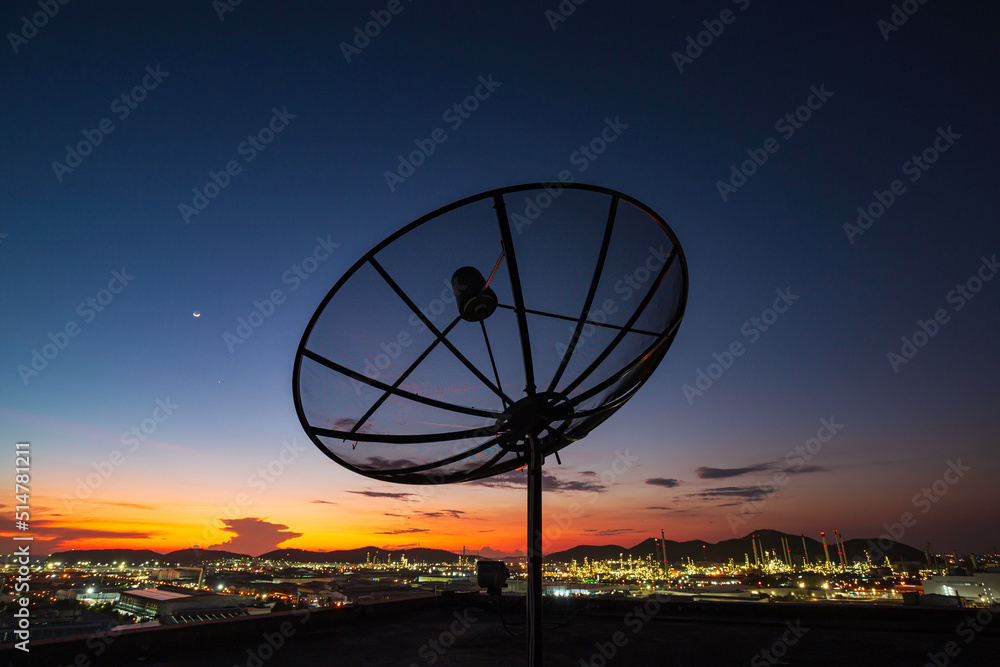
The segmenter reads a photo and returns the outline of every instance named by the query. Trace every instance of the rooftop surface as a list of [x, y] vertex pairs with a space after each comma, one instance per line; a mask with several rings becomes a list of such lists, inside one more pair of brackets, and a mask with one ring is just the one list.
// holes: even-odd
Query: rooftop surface
[[[905, 608], [844, 605], [691, 602], [651, 599], [554, 600], [546, 607], [545, 666], [608, 665], [925, 665], [936, 655], [938, 665], [994, 665], [1000, 652], [1000, 623], [995, 622], [998, 610]], [[342, 608], [292, 612], [155, 629], [141, 629], [105, 637], [93, 636], [73, 641], [32, 641], [30, 654], [0, 648], [0, 665], [119, 665], [123, 667], [320, 666], [347, 664], [379, 666], [472, 665], [525, 665], [524, 637], [510, 637], [501, 625], [494, 602], [478, 594], [433, 597]], [[523, 630], [523, 599], [505, 599], [506, 619]]]
[[174, 600], [192, 597], [192, 594], [158, 589], [134, 589], [122, 591], [122, 593], [144, 598], [161, 601]]

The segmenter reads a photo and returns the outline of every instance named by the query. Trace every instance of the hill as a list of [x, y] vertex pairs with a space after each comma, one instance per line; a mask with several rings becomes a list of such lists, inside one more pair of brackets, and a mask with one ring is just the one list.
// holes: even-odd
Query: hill
[[[741, 537], [710, 543], [698, 539], [682, 542], [666, 540], [666, 558], [668, 562], [705, 561], [725, 563], [730, 560], [740, 564], [747, 558], [754, 562], [753, 535], [767, 553], [781, 554], [783, 536], [787, 540], [793, 563], [800, 563], [806, 554], [811, 564], [826, 558], [822, 543], [813, 539], [772, 530], [761, 530]], [[184, 549], [162, 554], [151, 550], [104, 549], [100, 550], [76, 550], [52, 553], [45, 562], [61, 562], [67, 565], [124, 563], [135, 566], [158, 561], [163, 566], [177, 565], [182, 566], [200, 565], [213, 561], [252, 558], [248, 555], [218, 550]], [[389, 550], [369, 546], [356, 549], [329, 551], [312, 551], [297, 549], [279, 549], [259, 555], [259, 559], [299, 562], [363, 564], [367, 561], [399, 562], [404, 554], [410, 562], [443, 563], [456, 562], [460, 556], [450, 551], [424, 548]], [[617, 559], [621, 553], [626, 558], [643, 559], [650, 557], [657, 561], [661, 559], [660, 540], [651, 537], [630, 548], [617, 545], [579, 545], [567, 550], [544, 555], [545, 561], [568, 563], [572, 561]], [[844, 545], [848, 562], [865, 559], [867, 550], [874, 564], [881, 565], [887, 556], [892, 562], [925, 562], [925, 552], [905, 544], [885, 540], [860, 538], [846, 541]], [[838, 562], [839, 558], [833, 538], [829, 536], [828, 549], [831, 562]]]
[[258, 558], [266, 560], [283, 560], [294, 562], [341, 563], [361, 564], [370, 561], [387, 562], [391, 561], [395, 563], [400, 561], [404, 554], [409, 562], [444, 563], [457, 562], [459, 556], [451, 552], [437, 549], [419, 548], [400, 550], [387, 550], [371, 546], [356, 549], [331, 551], [312, 551], [297, 549], [281, 549], [261, 554]]
[[[45, 562], [60, 562], [67, 565], [125, 563], [132, 566], [158, 562], [163, 566], [196, 566], [215, 561], [253, 558], [249, 555], [220, 550], [186, 549], [174, 551], [164, 554], [149, 550], [111, 549], [94, 550], [75, 550], [52, 553]], [[331, 551], [312, 551], [297, 549], [283, 549], [271, 551], [256, 557], [265, 560], [284, 560], [292, 562], [341, 563], [363, 564], [366, 560], [382, 562], [399, 562], [404, 554], [410, 562], [445, 563], [456, 562], [459, 557], [455, 553], [439, 549], [420, 548], [401, 550], [388, 550], [369, 546], [356, 549]]]
[[[801, 562], [804, 554], [812, 564], [826, 557], [822, 543], [811, 538], [799, 536], [766, 529], [738, 538], [712, 543], [695, 540], [683, 542], [666, 540], [666, 558], [667, 562], [700, 561], [719, 562], [724, 563], [731, 559], [739, 564], [748, 557], [752, 563], [754, 559], [753, 535], [757, 536], [758, 542], [769, 556], [774, 551], [781, 557], [782, 549], [781, 537], [786, 537], [793, 563]], [[594, 546], [586, 545], [546, 555], [545, 560], [553, 562], [582, 562], [585, 557], [591, 560], [615, 559], [620, 554], [642, 560], [650, 555], [655, 561], [661, 558], [659, 539], [649, 538], [628, 549], [617, 545]], [[924, 562], [925, 555], [923, 551], [907, 545], [886, 540], [880, 546], [878, 538], [845, 540], [844, 547], [848, 562], [866, 559], [866, 549], [876, 565], [882, 564], [887, 556], [892, 562], [907, 561]], [[837, 562], [839, 557], [831, 535], [828, 544], [831, 562]]]
[[196, 566], [209, 562], [221, 560], [238, 559], [248, 559], [253, 558], [249, 555], [219, 550], [207, 550], [194, 548], [169, 552], [161, 557], [161, 561], [163, 560], [180, 565]]
[[251, 558], [249, 555], [217, 550], [187, 549], [174, 551], [164, 554], [149, 550], [110, 549], [100, 550], [74, 550], [54, 553], [48, 556], [45, 562], [59, 562], [70, 565], [89, 564], [108, 564], [124, 562], [133, 566], [158, 562], [163, 566], [198, 566], [208, 562], [231, 559]]
[[60, 562], [66, 565], [78, 565], [82, 563], [111, 565], [109, 564], [124, 562], [128, 565], [133, 566], [156, 562], [166, 563], [164, 555], [154, 551], [148, 550], [114, 549], [101, 549], [97, 550], [74, 550], [63, 552], [57, 552], [50, 554], [44, 562]]

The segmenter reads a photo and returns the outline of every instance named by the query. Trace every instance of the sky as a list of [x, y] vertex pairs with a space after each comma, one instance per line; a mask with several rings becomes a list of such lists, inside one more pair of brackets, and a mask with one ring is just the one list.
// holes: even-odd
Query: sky
[[[256, 555], [274, 548], [430, 547], [508, 554], [525, 547], [524, 473], [454, 485], [416, 486], [385, 483], [353, 473], [326, 457], [303, 432], [292, 399], [292, 369], [301, 334], [326, 293], [367, 250], [408, 223], [456, 200], [499, 187], [570, 177], [635, 197], [667, 220], [684, 249], [690, 278], [686, 314], [669, 353], [639, 393], [589, 436], [546, 461], [546, 552], [588, 543], [633, 545], [664, 530], [668, 539], [721, 541], [766, 528], [813, 536], [836, 529], [847, 539], [889, 536], [937, 552], [993, 551], [1000, 543], [995, 479], [1000, 471], [999, 234], [995, 198], [998, 173], [996, 7], [964, 3], [762, 3], [746, 0], [670, 5], [626, 2], [424, 3], [142, 3], [62, 4], [16, 0], [1, 8], [2, 142], [0, 441], [4, 454], [3, 536], [32, 535], [35, 553], [88, 548], [220, 548]], [[17, 442], [30, 442], [29, 530], [14, 529]], [[358, 318], [378, 315], [360, 304]]]

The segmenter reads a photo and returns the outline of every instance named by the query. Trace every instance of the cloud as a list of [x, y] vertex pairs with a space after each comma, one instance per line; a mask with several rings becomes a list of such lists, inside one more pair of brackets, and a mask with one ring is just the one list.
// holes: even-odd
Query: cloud
[[291, 531], [287, 525], [270, 522], [261, 518], [250, 517], [238, 519], [224, 519], [222, 531], [231, 535], [230, 539], [224, 541], [218, 544], [206, 547], [206, 549], [220, 549], [255, 556], [278, 549], [282, 543], [295, 538], [302, 537], [302, 533]]
[[[543, 471], [542, 487], [543, 491], [554, 492], [577, 491], [602, 493], [608, 490], [606, 486], [599, 483], [587, 481], [562, 480], [550, 473]], [[491, 477], [471, 481], [467, 483], [496, 488], [509, 488], [524, 489], [527, 485], [527, 474], [525, 470], [515, 470]]]
[[425, 532], [429, 532], [429, 529], [413, 528], [409, 528], [405, 529], [399, 529], [388, 531], [381, 531], [374, 533], [380, 535], [392, 535], [405, 534]]
[[520, 557], [525, 555], [523, 551], [516, 549], [513, 551], [500, 551], [488, 546], [479, 548], [478, 553], [481, 558], [501, 558], [507, 556]]
[[[493, 488], [526, 488], [526, 472], [522, 470], [515, 470], [490, 477], [468, 481], [467, 484], [485, 486]], [[543, 479], [545, 474], [543, 471]]]
[[607, 536], [631, 533], [637, 532], [633, 529], [586, 529], [585, 532], [593, 533], [593, 534], [601, 536]]
[[310, 502], [317, 504], [327, 504], [334, 505], [338, 504], [338, 503], [331, 501], [323, 500], [319, 499], [315, 499]]
[[467, 513], [461, 510], [445, 509], [443, 510], [428, 512], [417, 512], [418, 515], [428, 518], [440, 518], [445, 517], [462, 518], [459, 516]]
[[703, 513], [701, 509], [696, 507], [692, 508], [693, 507], [684, 508], [660, 506], [650, 506], [643, 509], [648, 510], [669, 512], [672, 515], [678, 515], [695, 516], [700, 515]]
[[568, 491], [599, 492], [600, 493], [604, 492], [608, 489], [603, 484], [581, 481], [568, 481], [560, 480], [552, 475], [547, 475], [543, 474], [542, 490], [547, 491], [551, 491], [555, 492]]
[[725, 487], [718, 487], [699, 492], [687, 494], [687, 497], [704, 499], [708, 500], [733, 497], [746, 498], [771, 495], [775, 490], [766, 490], [760, 487], [754, 486], [729, 486]]
[[784, 472], [793, 473], [808, 473], [825, 472], [829, 469], [823, 466], [814, 465], [812, 466], [807, 466], [800, 468], [789, 468]]
[[465, 511], [452, 509], [443, 509], [434, 511], [419, 511], [407, 513], [393, 512], [383, 512], [383, 516], [393, 517], [403, 520], [415, 518], [431, 519], [450, 518], [460, 519], [467, 513]]
[[[357, 422], [357, 419], [344, 418], [340, 418], [333, 421], [332, 424], [335, 430], [351, 432]], [[367, 423], [356, 429], [356, 432], [361, 432], [366, 433], [371, 432], [371, 425]]]
[[107, 506], [124, 507], [147, 510], [155, 510], [156, 508], [152, 506], [138, 503], [123, 502], [105, 501], [100, 501], [99, 504]]
[[701, 512], [695, 509], [678, 509], [674, 508], [669, 510], [672, 514], [688, 516], [696, 516], [701, 515]]
[[414, 467], [422, 463], [409, 459], [387, 459], [383, 457], [375, 456], [371, 456], [366, 459], [366, 463], [360, 467], [367, 469], [380, 470], [378, 471], [395, 470]]
[[646, 484], [661, 486], [668, 488], [673, 488], [678, 486], [683, 483], [681, 480], [670, 478], [651, 478], [644, 480]]
[[777, 487], [768, 489], [757, 486], [727, 486], [707, 489], [703, 491], [689, 493], [674, 500], [679, 501], [700, 501], [712, 503], [712, 506], [717, 508], [741, 505], [747, 501], [756, 502], [766, 499], [778, 491]]
[[778, 462], [771, 462], [769, 463], [760, 463], [738, 468], [722, 468], [700, 467], [695, 470], [696, 475], [701, 479], [724, 479], [743, 475], [755, 472], [763, 472], [780, 469], [781, 471], [789, 474], [800, 473], [805, 473], [826, 472], [829, 468], [815, 465], [798, 468], [794, 467], [789, 467], [779, 468]]
[[754, 472], [760, 472], [770, 470], [774, 468], [774, 463], [761, 463], [739, 468], [720, 468], [702, 467], [696, 468], [694, 472], [701, 479], [722, 479], [735, 477]]
[[[98, 539], [105, 541], [124, 539], [134, 540], [139, 539], [148, 540], [162, 534], [162, 531], [145, 531], [97, 529], [64, 524], [56, 521], [40, 520], [34, 520], [30, 525], [35, 538], [35, 544], [46, 543], [44, 549], [55, 551], [81, 547], [76, 542], [82, 540], [89, 540]], [[104, 548], [114, 548], [110, 546]]]
[[405, 500], [411, 497], [414, 494], [403, 492], [382, 492], [365, 490], [363, 491], [359, 491], [347, 490], [348, 493], [356, 494], [374, 498], [386, 498], [401, 499]]

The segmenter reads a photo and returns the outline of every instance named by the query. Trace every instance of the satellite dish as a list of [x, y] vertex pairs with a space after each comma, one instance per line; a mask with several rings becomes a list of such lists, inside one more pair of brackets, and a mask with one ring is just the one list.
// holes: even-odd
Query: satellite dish
[[314, 444], [337, 463], [371, 479], [410, 484], [439, 484], [469, 481], [528, 466], [529, 524], [529, 659], [541, 663], [541, 466], [545, 457], [584, 437], [635, 394], [667, 352], [683, 316], [687, 295], [687, 266], [677, 237], [661, 217], [633, 197], [592, 185], [535, 183], [492, 190], [452, 203], [403, 227], [363, 255], [325, 296], [305, 330], [294, 362], [293, 393], [299, 421]]

